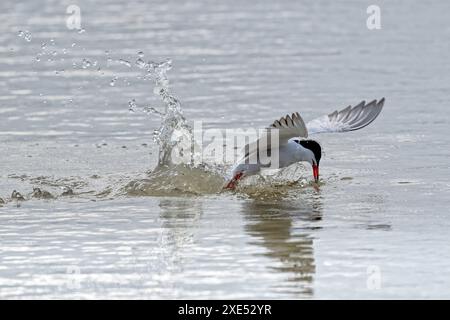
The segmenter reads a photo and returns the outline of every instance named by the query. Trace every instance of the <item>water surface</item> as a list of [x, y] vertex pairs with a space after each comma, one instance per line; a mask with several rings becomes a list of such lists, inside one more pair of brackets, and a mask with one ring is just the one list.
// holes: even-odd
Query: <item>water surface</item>
[[[450, 96], [448, 1], [422, 3], [381, 1], [382, 29], [371, 31], [366, 28], [367, 4], [351, 0], [339, 4], [322, 1], [195, 2], [159, 1], [80, 1], [84, 33], [66, 29], [65, 23], [68, 1], [0, 2], [0, 196], [6, 203], [0, 205], [0, 299], [38, 298], [293, 298], [448, 298], [450, 293], [449, 150], [449, 119], [447, 107]], [[186, 121], [201, 120], [206, 128], [264, 127], [286, 113], [297, 111], [307, 120], [360, 101], [386, 97], [385, 109], [374, 123], [360, 132], [317, 137], [326, 152], [321, 163], [322, 184], [318, 191], [305, 183], [232, 193], [218, 193], [219, 177], [196, 174], [185, 178], [153, 180], [148, 175], [158, 162], [158, 148], [152, 133], [161, 126], [158, 114], [128, 111], [130, 101], [164, 110], [160, 100], [153, 92], [155, 84], [134, 64], [144, 52], [143, 60], [163, 61], [171, 57], [174, 67], [168, 72], [172, 93], [180, 100]], [[27, 201], [10, 197], [16, 189]], [[312, 174], [307, 167], [303, 178], [310, 179]], [[145, 188], [126, 190], [137, 183]], [[19, 31], [29, 31], [30, 42]]]

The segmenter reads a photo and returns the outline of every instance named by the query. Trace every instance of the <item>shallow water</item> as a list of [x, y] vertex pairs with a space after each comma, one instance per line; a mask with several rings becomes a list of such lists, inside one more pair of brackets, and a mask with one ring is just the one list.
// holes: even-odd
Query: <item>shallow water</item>
[[[0, 213], [0, 298], [395, 298], [448, 298], [450, 294], [449, 205], [449, 117], [447, 111], [450, 84], [448, 1], [433, 1], [433, 5], [422, 3], [380, 2], [383, 29], [370, 32], [366, 27], [366, 6], [355, 0], [339, 4], [317, 1], [207, 2], [128, 1], [80, 1], [84, 33], [66, 29], [65, 10], [71, 1], [0, 2], [0, 155]], [[158, 114], [128, 111], [130, 101], [164, 110], [159, 98], [153, 94], [154, 84], [135, 64], [142, 51], [146, 60], [161, 61], [171, 57], [174, 66], [168, 73], [173, 93], [180, 100], [187, 121], [202, 120], [205, 128], [263, 127], [281, 115], [298, 110], [306, 120], [359, 101], [387, 97], [384, 111], [373, 124], [359, 132], [317, 137], [326, 152], [321, 163], [322, 184], [317, 191], [306, 182], [273, 184], [263, 180], [233, 192], [220, 193], [222, 175], [179, 170], [165, 175], [153, 171], [158, 161], [158, 148], [152, 133], [161, 126]], [[19, 31], [29, 31], [31, 42], [19, 35]], [[10, 197], [16, 189], [26, 201]], [[303, 170], [303, 179], [311, 179], [310, 169]]]

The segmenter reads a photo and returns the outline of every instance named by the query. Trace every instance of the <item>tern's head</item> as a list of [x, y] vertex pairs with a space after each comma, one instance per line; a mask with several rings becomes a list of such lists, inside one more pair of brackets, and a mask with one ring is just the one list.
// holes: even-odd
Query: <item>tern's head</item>
[[319, 164], [321, 159], [322, 153], [321, 147], [319, 143], [313, 140], [301, 140], [300, 139], [299, 144], [305, 148], [311, 151], [312, 153], [311, 159], [308, 159], [311, 164], [313, 168], [313, 172], [315, 181], [318, 182], [319, 180]]

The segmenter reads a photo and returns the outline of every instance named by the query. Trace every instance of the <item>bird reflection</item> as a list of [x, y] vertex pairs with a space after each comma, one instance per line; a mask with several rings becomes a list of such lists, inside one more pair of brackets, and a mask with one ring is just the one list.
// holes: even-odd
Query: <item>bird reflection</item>
[[266, 201], [260, 200], [250, 200], [243, 205], [243, 210], [247, 221], [246, 230], [253, 238], [252, 244], [261, 245], [268, 250], [264, 255], [275, 260], [272, 268], [277, 271], [286, 274], [287, 281], [273, 289], [286, 290], [290, 292], [307, 296], [313, 296], [313, 278], [315, 271], [315, 265], [313, 247], [313, 240], [308, 231], [320, 228], [319, 222], [322, 218], [322, 207], [320, 194], [315, 191], [313, 195], [303, 194], [300, 199], [282, 199]]

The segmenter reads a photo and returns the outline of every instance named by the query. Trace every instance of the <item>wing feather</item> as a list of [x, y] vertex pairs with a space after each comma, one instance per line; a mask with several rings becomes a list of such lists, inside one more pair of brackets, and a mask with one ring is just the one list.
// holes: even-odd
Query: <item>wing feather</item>
[[303, 120], [300, 115], [296, 112], [291, 115], [286, 115], [286, 116], [274, 121], [269, 127], [268, 130], [274, 128], [279, 130], [280, 144], [287, 143], [290, 138], [297, 137], [302, 137], [306, 138], [308, 136], [308, 132], [305, 124]]
[[376, 119], [384, 106], [385, 98], [382, 98], [380, 101], [374, 100], [366, 104], [365, 101], [361, 101], [359, 104], [353, 107], [349, 106], [339, 111], [335, 111], [332, 113], [313, 120], [309, 122], [306, 127], [310, 134], [340, 132], [347, 132], [361, 129], [368, 125]]
[[296, 112], [291, 115], [286, 115], [286, 116], [274, 121], [265, 131], [257, 141], [252, 142], [248, 144], [244, 147], [244, 159], [252, 155], [260, 150], [268, 150], [272, 147], [271, 144], [271, 136], [274, 132], [274, 129], [278, 130], [278, 138], [279, 136], [278, 146], [286, 144], [291, 138], [296, 137], [301, 137], [306, 138], [308, 135], [308, 131], [304, 121], [300, 115]]

